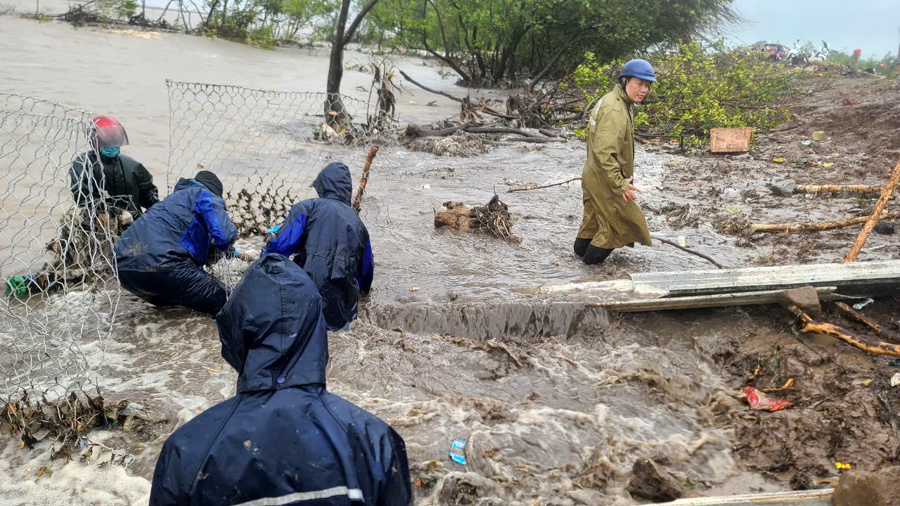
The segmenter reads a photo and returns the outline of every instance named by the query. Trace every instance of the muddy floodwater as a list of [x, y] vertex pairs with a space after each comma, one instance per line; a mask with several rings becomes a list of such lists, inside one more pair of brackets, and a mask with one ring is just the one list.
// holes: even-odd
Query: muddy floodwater
[[[751, 422], [736, 396], [757, 361], [784, 347], [770, 377], [784, 364], [803, 386], [803, 365], [818, 359], [802, 351], [817, 345], [791, 333], [790, 319], [766, 310], [724, 309], [625, 316], [608, 313], [587, 296], [554, 297], [529, 295], [525, 289], [574, 281], [622, 278], [633, 272], [710, 269], [707, 261], [663, 244], [617, 250], [602, 267], [585, 267], [571, 249], [581, 217], [580, 182], [541, 190], [507, 193], [511, 189], [553, 183], [581, 175], [585, 146], [576, 140], [540, 146], [505, 143], [471, 157], [441, 157], [388, 143], [376, 156], [362, 208], [375, 253], [375, 283], [350, 331], [330, 335], [329, 389], [387, 420], [406, 440], [417, 504], [637, 504], [626, 488], [636, 460], [651, 457], [691, 495], [735, 494], [790, 489], [791, 472], [807, 472], [804, 488], [824, 486], [835, 473], [824, 466], [842, 455], [824, 449], [815, 456], [824, 470], [807, 471], [798, 457], [777, 469], [768, 468], [767, 435]], [[233, 84], [256, 88], [317, 91], [323, 86], [328, 62], [316, 51], [292, 49], [265, 51], [231, 43], [178, 35], [122, 33], [32, 22], [0, 15], [0, 90], [51, 99], [75, 107], [116, 115], [127, 127], [132, 144], [125, 149], [166, 181], [169, 139], [166, 79]], [[122, 293], [110, 337], [80, 344], [106, 401], [126, 399], [141, 403], [155, 424], [147, 431], [98, 430], [92, 440], [129, 456], [127, 470], [118, 464], [102, 468], [87, 458], [68, 463], [48, 459], [54, 445], [48, 440], [27, 451], [12, 440], [3, 452], [0, 499], [9, 504], [141, 504], [147, 501], [149, 482], [161, 444], [175, 427], [234, 394], [236, 375], [221, 358], [216, 326], [209, 318], [180, 309], [158, 309]], [[635, 180], [653, 235], [684, 242], [732, 268], [752, 264], [761, 252], [735, 246], [735, 239], [700, 219], [686, 225], [671, 214], [700, 199], [676, 186], [687, 185], [684, 159], [676, 154], [637, 148]], [[509, 206], [518, 243], [434, 227], [433, 212], [447, 201], [483, 206], [496, 194]], [[457, 113], [454, 102], [409, 88], [397, 101], [401, 122], [430, 123]], [[459, 95], [467, 92], [439, 76], [432, 63], [398, 56], [397, 65], [430, 86]], [[326, 158], [344, 160], [358, 180], [366, 149], [331, 148]], [[343, 86], [347, 93], [365, 100], [372, 75], [348, 70]], [[67, 294], [67, 308], [99, 307], [104, 297], [82, 292]], [[452, 439], [468, 440], [466, 466], [453, 463], [447, 455]], [[879, 438], [885, 451], [868, 457], [872, 467], [890, 461], [896, 437]], [[236, 260], [218, 267], [224, 276], [239, 277], [242, 266]], [[848, 392], [837, 385], [822, 393], [837, 402]], [[785, 430], [772, 425], [771, 444], [777, 448]], [[791, 441], [797, 455], [816, 440]], [[877, 374], [866, 367], [847, 367], [847, 374]], [[862, 433], [841, 436], [851, 449]], [[242, 239], [241, 247], [260, 246], [261, 238]], [[744, 350], [745, 340], [754, 342], [753, 354]], [[347, 57], [368, 61], [361, 52]]]

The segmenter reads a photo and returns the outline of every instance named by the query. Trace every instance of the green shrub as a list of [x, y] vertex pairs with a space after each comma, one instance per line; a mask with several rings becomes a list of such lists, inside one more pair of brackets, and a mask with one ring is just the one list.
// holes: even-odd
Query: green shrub
[[[696, 146], [708, 141], [709, 129], [721, 127], [754, 127], [758, 129], [768, 129], [791, 119], [785, 100], [796, 91], [794, 81], [800, 74], [800, 69], [790, 69], [781, 64], [766, 62], [757, 52], [749, 51], [726, 50], [720, 43], [706, 49], [697, 42], [679, 44], [673, 51], [658, 54], [649, 59], [655, 68], [658, 81], [652, 88], [645, 102], [635, 109], [635, 126], [639, 131], [656, 135], [684, 136], [685, 142]], [[583, 90], [587, 107], [614, 86], [622, 61], [599, 64], [592, 54], [587, 54], [585, 62], [577, 68], [573, 76], [574, 84]]]

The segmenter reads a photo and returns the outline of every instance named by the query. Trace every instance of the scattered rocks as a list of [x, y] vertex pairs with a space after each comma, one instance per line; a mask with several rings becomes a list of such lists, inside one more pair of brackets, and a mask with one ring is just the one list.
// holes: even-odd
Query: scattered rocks
[[893, 224], [889, 222], [885, 221], [879, 221], [874, 228], [874, 232], [878, 234], [890, 235], [895, 233], [895, 228]]
[[634, 475], [626, 488], [632, 496], [641, 498], [656, 502], [667, 502], [680, 498], [684, 492], [682, 485], [671, 477], [662, 475], [653, 460], [647, 459], [639, 459], [633, 466]]
[[818, 295], [814, 287], [809, 286], [782, 291], [778, 296], [779, 303], [783, 306], [795, 305], [814, 319], [821, 317], [822, 311]]
[[791, 179], [787, 180], [783, 180], [771, 182], [767, 184], [767, 188], [771, 190], [773, 194], [784, 197], [792, 197], [795, 186], [795, 181]]
[[900, 506], [900, 466], [886, 468], [874, 473], [855, 471], [848, 471], [842, 474], [834, 493], [834, 506], [855, 506], [864, 504], [868, 506]]

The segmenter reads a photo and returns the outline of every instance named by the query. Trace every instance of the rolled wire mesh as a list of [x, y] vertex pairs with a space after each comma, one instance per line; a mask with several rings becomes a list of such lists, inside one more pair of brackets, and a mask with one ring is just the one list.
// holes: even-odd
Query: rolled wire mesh
[[13, 94], [0, 93], [0, 270], [5, 284], [0, 306], [0, 400], [8, 405], [29, 399], [50, 402], [67, 399], [88, 387], [103, 362], [90, 355], [102, 350], [103, 340], [111, 330], [119, 295], [111, 251], [120, 224], [104, 214], [103, 202], [88, 198], [79, 209], [75, 207], [70, 188], [71, 183], [84, 183], [90, 190], [103, 183], [93, 180], [93, 170], [83, 171], [78, 181], [70, 181], [70, 170], [74, 159], [89, 150], [91, 125], [88, 112], [37, 99]]
[[[345, 96], [340, 97], [348, 117], [344, 122], [331, 121], [325, 111], [327, 93], [291, 92], [252, 89], [235, 86], [167, 81], [170, 112], [170, 146], [167, 182], [170, 191], [180, 177], [192, 177], [200, 170], [211, 170], [222, 180], [228, 213], [240, 234], [239, 247], [258, 248], [264, 243], [266, 229], [281, 223], [294, 203], [317, 196], [310, 186], [321, 169], [330, 162], [343, 161], [350, 167], [356, 187], [362, 172], [362, 162], [371, 146], [389, 144], [391, 135], [384, 131], [391, 123], [391, 117], [378, 116], [376, 106]], [[210, 270], [230, 286], [238, 281], [242, 265], [236, 261], [218, 261]], [[366, 223], [387, 219], [387, 207], [381, 202], [366, 201], [360, 214]]]

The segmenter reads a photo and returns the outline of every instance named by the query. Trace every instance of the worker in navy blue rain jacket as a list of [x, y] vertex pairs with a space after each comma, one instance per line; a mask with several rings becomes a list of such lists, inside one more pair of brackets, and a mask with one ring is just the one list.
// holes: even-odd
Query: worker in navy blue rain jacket
[[180, 179], [169, 196], [149, 209], [124, 232], [115, 247], [118, 276], [121, 285], [131, 293], [155, 305], [178, 305], [215, 316], [226, 302], [227, 293], [224, 284], [202, 268], [207, 262], [211, 246], [225, 253], [233, 252], [233, 244], [238, 234], [228, 215], [222, 198], [223, 185], [216, 175], [208, 171], [201, 171], [192, 179]]
[[324, 317], [329, 330], [345, 329], [357, 316], [357, 308], [360, 295], [369, 293], [374, 273], [374, 262], [368, 231], [351, 205], [352, 181], [349, 169], [342, 163], [329, 163], [311, 184], [320, 198], [304, 200], [294, 205], [285, 220], [266, 246], [264, 253], [277, 253], [287, 256], [294, 255], [294, 261], [309, 274], [324, 299]]
[[217, 318], [223, 357], [239, 374], [235, 396], [203, 412], [174, 432], [164, 444], [153, 475], [150, 506], [181, 505], [349, 505], [355, 503], [390, 506], [411, 504], [411, 485], [404, 441], [389, 425], [361, 408], [326, 390], [326, 366], [328, 359], [328, 338], [321, 310], [322, 300], [314, 284], [302, 269], [282, 255], [268, 253], [250, 267]]

